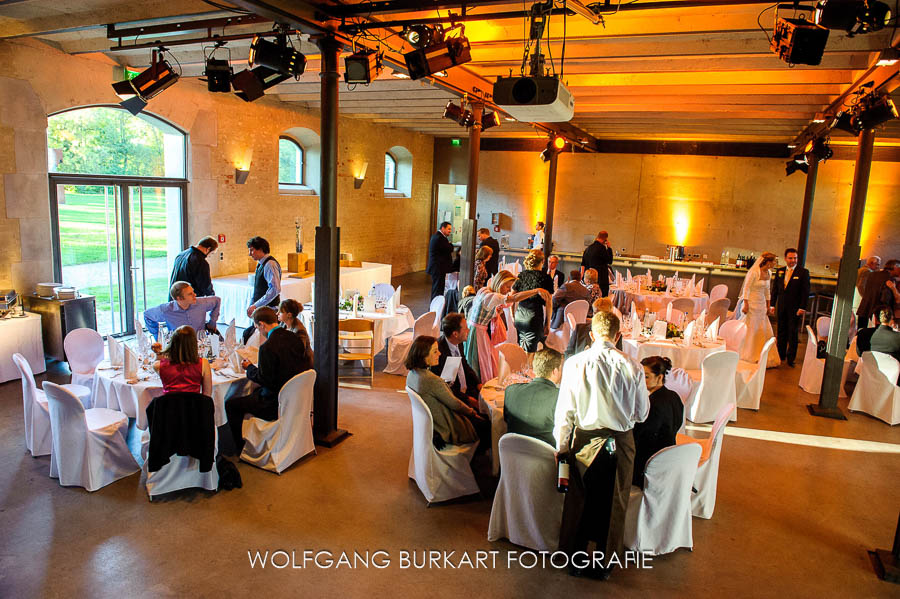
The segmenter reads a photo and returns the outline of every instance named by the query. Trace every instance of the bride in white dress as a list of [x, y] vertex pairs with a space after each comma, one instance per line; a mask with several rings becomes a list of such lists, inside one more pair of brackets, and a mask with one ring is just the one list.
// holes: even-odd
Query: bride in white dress
[[[758, 361], [763, 346], [768, 339], [774, 336], [773, 331], [769, 318], [771, 268], [776, 265], [776, 255], [770, 252], [764, 252], [750, 269], [745, 278], [740, 296], [743, 301], [742, 310], [744, 314], [742, 318], [747, 327], [747, 333], [741, 347], [740, 356], [741, 360], [754, 363]], [[774, 344], [769, 351], [766, 368], [777, 367], [780, 363], [780, 357]]]

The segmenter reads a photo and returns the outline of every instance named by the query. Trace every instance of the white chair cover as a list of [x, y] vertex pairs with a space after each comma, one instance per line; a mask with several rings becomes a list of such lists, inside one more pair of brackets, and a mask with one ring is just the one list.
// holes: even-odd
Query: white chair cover
[[695, 323], [698, 321], [690, 321], [684, 329], [683, 334], [683, 338], [682, 342], [684, 346], [690, 348], [692, 344], [692, 340], [694, 333]]
[[817, 338], [827, 338], [829, 335], [831, 320], [831, 318], [827, 316], [821, 316], [816, 321], [816, 328]]
[[736, 399], [735, 377], [739, 357], [737, 353], [732, 351], [719, 351], [708, 355], [701, 364], [701, 380], [688, 409], [687, 419], [695, 423], [713, 422], [723, 405], [732, 404], [732, 413], [730, 417], [732, 421], [737, 420], [737, 413], [734, 407]]
[[435, 330], [439, 327], [440, 320], [442, 317], [445, 304], [445, 300], [444, 296], [437, 296], [432, 299], [430, 304], [429, 311], [436, 313], [436, 317]]
[[93, 376], [97, 365], [103, 360], [105, 347], [102, 336], [96, 330], [85, 328], [79, 328], [68, 333], [64, 340], [64, 349], [72, 374], [71, 383], [91, 387], [93, 382]]
[[[682, 404], [686, 406], [690, 400], [691, 396], [696, 385], [686, 370], [679, 368], [673, 368], [667, 374], [665, 379], [664, 386], [678, 394]], [[686, 412], [686, 408], [682, 410], [682, 422], [678, 432], [684, 433], [685, 429]]]
[[514, 325], [514, 318], [512, 313], [512, 309], [509, 305], [503, 308], [507, 325], [507, 342], [518, 345], [518, 336], [516, 327]]
[[564, 310], [564, 315], [572, 314], [576, 323], [582, 323], [586, 322], [590, 306], [587, 300], [576, 300], [567, 305]]
[[410, 398], [413, 424], [413, 440], [408, 469], [409, 478], [414, 479], [428, 504], [446, 501], [458, 497], [475, 494], [480, 492], [470, 466], [471, 461], [477, 447], [477, 443], [461, 445], [446, 445], [440, 452], [433, 447], [433, 419], [429, 410], [420, 396], [407, 386], [407, 393]]
[[313, 390], [317, 372], [310, 369], [293, 377], [284, 384], [278, 396], [278, 420], [270, 421], [252, 417], [245, 418], [242, 424], [242, 435], [246, 441], [240, 459], [256, 466], [279, 474], [299, 459], [315, 451], [311, 415], [313, 407]]
[[718, 317], [720, 323], [724, 323], [727, 319], [728, 310], [730, 306], [730, 299], [726, 297], [709, 302], [706, 318], [706, 322], [710, 323]]
[[[148, 461], [146, 457], [146, 449], [149, 444], [149, 435], [146, 436], [147, 444], [142, 447], [144, 462], [142, 466], [142, 472], [145, 478], [145, 488], [152, 502], [153, 497], [188, 488], [200, 488], [210, 491], [217, 491], [219, 478], [215, 462], [209, 472], [199, 472], [200, 461], [191, 456], [171, 455], [168, 463], [155, 472], [148, 472]], [[214, 445], [218, 448], [218, 434], [214, 426]]]
[[728, 287], [723, 284], [718, 284], [713, 287], [710, 292], [709, 297], [709, 302], [711, 303], [719, 299], [723, 298], [727, 298], [728, 291]]
[[694, 301], [690, 298], [677, 298], [671, 302], [673, 312], [684, 313], [686, 314], [686, 318], [689, 320], [694, 318]]
[[392, 298], [395, 292], [394, 287], [388, 283], [375, 283], [372, 288], [372, 294], [375, 298], [386, 301]]
[[896, 385], [900, 371], [900, 363], [890, 355], [880, 352], [864, 352], [861, 358], [862, 370], [848, 407], [850, 411], [860, 411], [871, 415], [893, 425], [900, 423], [900, 388]]
[[766, 341], [761, 350], [759, 360], [756, 364], [740, 361], [738, 365], [735, 378], [737, 407], [746, 409], [759, 410], [761, 396], [764, 388], [765, 374], [768, 355], [776, 340], [774, 336]]
[[511, 372], [517, 372], [523, 370], [527, 365], [527, 355], [524, 349], [518, 345], [509, 343], [502, 343], [497, 345], [494, 349], [498, 354], [503, 356], [510, 368]]
[[644, 474], [644, 488], [632, 487], [625, 523], [625, 547], [654, 555], [667, 554], [682, 547], [693, 548], [691, 499], [693, 482], [695, 478], [702, 449], [700, 445], [694, 443], [664, 448], [655, 454], [647, 461]]
[[730, 320], [724, 322], [719, 329], [719, 336], [725, 340], [727, 351], [739, 352], [742, 344], [747, 333], [747, 327], [745, 322], [734, 320]]
[[124, 413], [104, 408], [85, 409], [77, 397], [64, 387], [45, 381], [43, 387], [47, 398], [51, 422], [52, 440], [50, 477], [58, 478], [61, 486], [80, 486], [89, 491], [95, 491], [117, 480], [138, 472], [140, 468], [131, 453], [126, 442], [128, 419]]
[[694, 516], [709, 519], [713, 515], [716, 499], [718, 473], [725, 428], [730, 413], [735, 411], [734, 403], [722, 407], [711, 430], [710, 436], [712, 440], [709, 459], [699, 466], [694, 481], [694, 487], [697, 491], [692, 498], [692, 512]]
[[564, 353], [568, 345], [571, 336], [574, 332], [578, 322], [583, 322], [586, 317], [586, 310], [582, 319], [578, 320], [577, 316], [581, 310], [581, 306], [572, 309], [572, 306], [580, 302], [586, 304], [586, 300], [578, 300], [568, 305], [564, 308], [564, 319], [563, 326], [558, 329], [551, 330], [545, 341], [545, 345], [562, 353]]
[[436, 317], [435, 312], [427, 312], [415, 320], [412, 333], [408, 331], [393, 336], [388, 339], [387, 356], [387, 364], [383, 372], [391, 374], [401, 375], [405, 376], [409, 371], [405, 368], [405, 360], [413, 340], [417, 337], [423, 335], [432, 335], [434, 325], [433, 324]]
[[31, 367], [27, 360], [20, 353], [16, 353], [11, 357], [20, 374], [23, 396], [23, 400], [25, 432], [25, 445], [29, 452], [35, 457], [51, 454], [51, 426], [48, 405], [44, 392], [36, 387]]
[[824, 370], [824, 359], [817, 358], [817, 336], [811, 327], [806, 325], [808, 339], [799, 381], [799, 386], [808, 393], [819, 394], [821, 390], [821, 386]]
[[507, 538], [514, 544], [541, 551], [555, 551], [558, 546], [564, 499], [564, 495], [557, 492], [557, 467], [554, 448], [541, 440], [519, 434], [507, 433], [500, 438], [499, 449], [501, 476], [493, 501], [488, 532], [488, 541]]

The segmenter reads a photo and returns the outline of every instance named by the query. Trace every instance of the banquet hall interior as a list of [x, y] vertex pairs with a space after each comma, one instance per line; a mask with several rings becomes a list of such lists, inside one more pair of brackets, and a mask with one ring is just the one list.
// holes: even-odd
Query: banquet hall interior
[[[895, 0], [838, 0], [774, 5], [760, 0], [561, 1], [160, 0], [0, 0], [0, 512], [0, 597], [290, 595], [301, 589], [332, 596], [400, 595], [560, 596], [583, 592], [671, 597], [695, 594], [897, 597], [900, 481], [900, 368], [888, 353], [857, 351], [857, 332], [879, 326], [863, 275], [879, 281], [898, 317], [900, 280], [900, 34]], [[503, 377], [519, 382], [536, 376], [527, 366], [503, 370], [509, 357], [494, 349], [497, 377], [485, 379], [477, 410], [490, 425], [488, 448], [462, 465], [469, 491], [441, 495], [428, 488], [436, 477], [463, 476], [432, 439], [439, 426], [407, 380], [406, 352], [425, 328], [431, 337], [477, 279], [480, 230], [496, 240], [500, 268], [519, 276], [538, 247], [556, 257], [564, 281], [583, 266], [583, 253], [605, 240], [612, 261], [600, 279], [622, 324], [621, 352], [636, 362], [652, 355], [669, 356], [687, 385], [679, 448], [702, 439], [705, 452], [682, 490], [681, 542], [652, 554], [645, 567], [619, 567], [604, 584], [530, 555], [555, 551], [562, 508], [552, 447], [542, 442], [552, 506], [525, 498], [506, 514], [511, 529], [551, 524], [553, 542], [529, 543], [494, 529], [504, 491], [517, 471], [504, 455]], [[219, 453], [235, 450], [241, 488], [193, 487], [153, 495], [147, 456], [151, 410], [164, 389], [151, 365], [149, 310], [168, 302], [176, 257], [209, 236], [213, 247], [203, 256], [218, 303], [199, 349], [211, 356], [215, 435]], [[254, 387], [248, 366], [266, 351], [254, 306], [268, 283], [248, 241], [260, 237], [278, 265], [280, 300], [295, 299], [315, 357], [295, 429], [261, 417], [243, 420], [243, 454], [225, 424], [228, 401]], [[739, 354], [746, 279], [767, 251], [785, 268], [789, 248], [808, 272], [794, 363], [775, 348], [782, 316], [763, 314], [772, 340], [722, 375], [716, 359]], [[71, 483], [58, 477], [73, 443], [61, 440], [58, 395], [72, 400], [91, 446]], [[541, 346], [563, 353], [589, 309], [566, 309]], [[70, 331], [90, 329], [100, 351], [87, 372], [75, 372], [81, 356]], [[665, 514], [625, 522], [652, 537], [673, 527]], [[648, 465], [647, 485], [630, 489], [629, 516], [658, 491]], [[452, 244], [456, 263], [433, 273], [434, 239]], [[390, 564], [341, 566], [336, 556], [380, 552]], [[253, 564], [255, 552], [286, 552], [292, 563]], [[435, 563], [403, 564], [401, 555], [441, 551]], [[458, 560], [493, 551], [497, 562], [479, 568]], [[510, 310], [490, 315], [516, 343]], [[38, 415], [44, 414], [46, 451], [38, 453]], [[302, 557], [323, 551], [335, 557], [329, 566]], [[91, 425], [100, 408], [113, 424]], [[712, 303], [728, 299], [714, 323]]]

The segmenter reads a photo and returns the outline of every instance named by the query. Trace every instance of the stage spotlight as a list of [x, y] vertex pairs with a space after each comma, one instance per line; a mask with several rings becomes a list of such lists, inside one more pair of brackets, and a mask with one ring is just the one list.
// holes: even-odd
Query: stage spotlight
[[888, 4], [875, 0], [823, 0], [816, 5], [815, 19], [816, 23], [829, 29], [845, 30], [851, 36], [860, 33], [866, 33], [880, 30], [892, 20], [891, 10]]
[[545, 149], [541, 152], [540, 157], [543, 162], [546, 162], [550, 160], [554, 154], [558, 154], [566, 147], [566, 139], [561, 136], [553, 136], [547, 143]]
[[305, 56], [287, 44], [287, 37], [279, 34], [277, 43], [265, 39], [259, 36], [254, 37], [250, 47], [249, 62], [251, 67], [261, 66], [282, 74], [297, 77], [303, 74], [307, 61]]
[[482, 115], [482, 129], [483, 131], [500, 125], [500, 117], [499, 112], [494, 111], [490, 112], [484, 111]]
[[370, 50], [361, 50], [349, 56], [345, 57], [345, 68], [344, 79], [347, 84], [363, 84], [367, 85], [377, 78], [382, 69], [382, 65], [381, 56], [374, 51]]
[[220, 59], [207, 58], [204, 75], [207, 79], [208, 92], [224, 92], [226, 93], [231, 91], [231, 81], [233, 74], [229, 61]]
[[786, 175], [789, 176], [798, 170], [808, 174], [809, 165], [807, 158], [804, 154], [799, 154], [794, 156], [788, 161], [786, 163]]
[[414, 50], [404, 55], [407, 70], [411, 79], [416, 80], [449, 68], [471, 61], [470, 47], [468, 39], [462, 36], [447, 39], [431, 45]]
[[858, 120], [851, 110], [844, 110], [839, 112], [838, 112], [831, 124], [829, 128], [839, 129], [857, 136], [860, 132], [860, 128], [858, 122]]
[[139, 114], [151, 99], [172, 85], [178, 80], [180, 75], [173, 70], [167, 61], [159, 56], [163, 49], [152, 51], [151, 65], [145, 70], [133, 78], [115, 83], [112, 86], [116, 94], [122, 99], [121, 106], [126, 109], [134, 115]]
[[451, 120], [464, 127], [471, 127], [474, 123], [474, 116], [472, 112], [457, 105], [456, 106], [451, 99], [446, 106], [442, 116], [447, 119]]
[[553, 146], [557, 151], [561, 151], [565, 148], [566, 142], [565, 138], [560, 136], [555, 136], [552, 141]]
[[814, 161], [817, 162], [826, 161], [833, 156], [833, 151], [827, 143], [826, 139], [818, 138], [808, 143], [805, 154], [806, 163], [811, 165]]
[[443, 41], [444, 37], [444, 32], [441, 26], [434, 28], [424, 25], [412, 25], [404, 28], [400, 36], [415, 48], [423, 48]]
[[887, 94], [869, 95], [863, 100], [858, 119], [859, 129], [870, 129], [878, 126], [890, 120], [899, 118], [897, 109], [891, 98]]
[[290, 78], [290, 76], [273, 70], [263, 66], [258, 66], [251, 70], [243, 70], [232, 78], [232, 84], [238, 97], [247, 102], [251, 102], [263, 96], [266, 89], [270, 88]]
[[775, 53], [786, 63], [793, 64], [820, 65], [829, 34], [829, 29], [802, 19], [778, 18], [770, 45], [771, 50]]

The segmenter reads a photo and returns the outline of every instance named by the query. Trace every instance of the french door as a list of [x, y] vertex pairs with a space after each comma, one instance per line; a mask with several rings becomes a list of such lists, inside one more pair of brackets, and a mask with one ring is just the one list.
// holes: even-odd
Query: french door
[[103, 335], [134, 334], [134, 320], [147, 308], [167, 301], [169, 276], [175, 256], [186, 246], [185, 208], [186, 182], [125, 177], [50, 175], [50, 198], [53, 239], [54, 279], [64, 285], [76, 287], [82, 295], [93, 295], [96, 300], [98, 331]]

